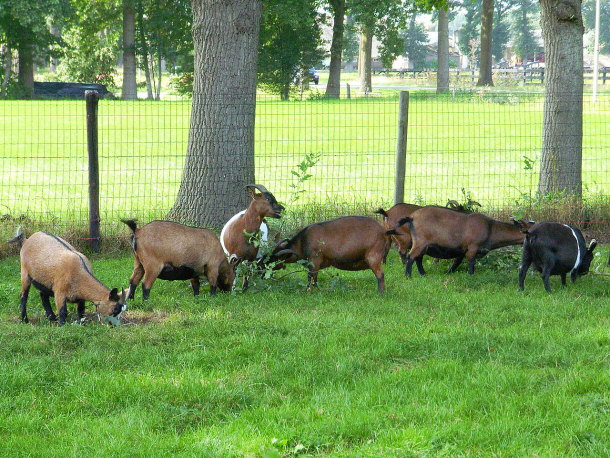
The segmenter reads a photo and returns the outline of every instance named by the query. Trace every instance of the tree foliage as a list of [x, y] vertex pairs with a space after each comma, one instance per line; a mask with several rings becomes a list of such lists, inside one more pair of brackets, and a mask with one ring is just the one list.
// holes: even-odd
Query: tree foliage
[[410, 19], [408, 27], [401, 34], [403, 40], [404, 46], [403, 54], [408, 58], [414, 69], [420, 69], [425, 67], [425, 61], [427, 54], [427, 47], [426, 45], [428, 38], [423, 25], [416, 22], [416, 14], [413, 14]]
[[[600, 1], [600, 19], [599, 42], [599, 47], [600, 53], [606, 53], [610, 52], [610, 1]], [[582, 6], [582, 10], [586, 31], [594, 30], [595, 24], [595, 0], [584, 0]]]
[[268, 0], [264, 6], [259, 37], [258, 80], [261, 85], [272, 92], [280, 94], [283, 100], [288, 99], [290, 90], [298, 78], [302, 77], [308, 69], [319, 64], [322, 58], [320, 20], [316, 2], [309, 0]]
[[479, 43], [480, 39], [480, 34], [481, 14], [482, 0], [465, 0], [462, 4], [462, 6], [465, 10], [465, 22], [459, 30], [459, 36], [458, 45], [462, 53], [466, 55], [471, 56], [474, 52], [477, 56], [479, 51], [478, 43], [473, 50], [473, 42]]
[[512, 11], [510, 31], [513, 51], [515, 55], [522, 59], [533, 56], [540, 49], [540, 45], [534, 33], [532, 25], [534, 18], [537, 14], [538, 8], [534, 0], [516, 0], [515, 4], [516, 8]]

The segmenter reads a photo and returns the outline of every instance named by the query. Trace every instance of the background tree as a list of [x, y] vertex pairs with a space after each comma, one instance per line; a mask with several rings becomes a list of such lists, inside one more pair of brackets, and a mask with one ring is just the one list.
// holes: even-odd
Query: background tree
[[525, 62], [526, 58], [534, 55], [541, 48], [534, 34], [532, 23], [537, 10], [537, 6], [533, 0], [515, 0], [516, 6], [511, 15], [510, 35], [514, 54]]
[[[600, 19], [599, 42], [599, 53], [608, 53], [610, 50], [610, 1], [600, 1]], [[586, 31], [590, 31], [594, 29], [595, 23], [595, 0], [587, 0], [582, 3], [582, 12], [585, 24]]]
[[321, 32], [319, 26], [319, 18], [316, 2], [307, 0], [268, 0], [265, 5], [261, 22], [258, 57], [258, 78], [261, 85], [272, 92], [280, 94], [282, 100], [288, 100], [291, 88], [297, 79], [305, 78], [308, 69], [319, 64], [322, 58], [321, 43]]
[[437, 10], [438, 18], [437, 43], [437, 60], [438, 64], [437, 75], [437, 93], [448, 92], [449, 88], [449, 32], [448, 28], [449, 24], [449, 5], [440, 5]]
[[492, 56], [492, 36], [493, 26], [494, 0], [482, 0], [480, 39], [480, 56], [479, 77], [477, 82], [477, 86], [493, 86], [492, 73], [492, 65], [493, 61]]
[[115, 0], [73, 0], [73, 14], [61, 33], [65, 44], [62, 48], [62, 58], [58, 67], [58, 71], [62, 78], [74, 81], [89, 82], [99, 82], [105, 84], [114, 84], [114, 76], [119, 53], [119, 43], [121, 32], [121, 4]]
[[174, 205], [168, 215], [171, 219], [198, 225], [219, 228], [229, 217], [247, 206], [249, 198], [244, 188], [246, 184], [254, 182], [254, 125], [255, 117], [257, 48], [262, 5], [259, 0], [234, 0], [230, 2], [219, 2], [212, 0], [192, 0], [193, 21], [192, 29], [194, 45], [194, 81], [191, 120], [187, 153], [181, 185]]
[[190, 29], [192, 14], [190, 4], [187, 0], [136, 0], [136, 49], [140, 57], [139, 65], [145, 74], [148, 98], [160, 99], [160, 92], [162, 84], [163, 61], [170, 67], [176, 66], [178, 61], [182, 61], [190, 56], [193, 44]]
[[340, 92], [340, 81], [342, 62], [342, 56], [345, 26], [344, 25], [346, 10], [346, 4], [345, 0], [329, 0], [328, 4], [333, 18], [333, 32], [330, 50], [330, 57], [329, 74], [325, 96], [329, 98], [339, 98]]
[[400, 46], [397, 46], [397, 28], [404, 27], [408, 12], [405, 7], [405, 3], [401, 0], [351, 0], [351, 11], [357, 24], [360, 28], [360, 45], [358, 67], [361, 91], [368, 94], [372, 89], [371, 79], [372, 69], [372, 49], [373, 37], [377, 36], [381, 44], [381, 52], [386, 60], [390, 60], [391, 55], [397, 56], [401, 53]]
[[543, 135], [539, 185], [539, 192], [543, 194], [561, 192], [565, 192], [580, 197], [582, 193], [582, 132], [583, 86], [583, 34], [584, 30], [580, 0], [540, 0], [542, 33], [545, 47], [545, 98], [543, 116]]
[[[462, 54], [470, 56], [472, 51], [471, 44], [474, 41], [478, 42], [480, 38], [480, 32], [479, 32], [481, 21], [480, 13], [481, 13], [482, 0], [477, 0], [473, 1], [469, 0], [465, 0], [461, 5], [465, 12], [464, 22], [459, 30], [459, 34], [458, 45]], [[471, 62], [471, 67], [476, 66], [476, 62]], [[477, 55], [479, 51], [478, 45], [475, 50]]]
[[122, 40], [123, 52], [123, 71], [122, 98], [126, 100], [133, 100], [137, 99], [136, 67], [135, 40], [135, 9], [132, 0], [123, 0], [123, 6], [122, 10], [123, 14]]
[[18, 70], [18, 81], [25, 90], [24, 96], [29, 96], [33, 93], [34, 73], [34, 61], [36, 57], [47, 53], [50, 46], [59, 42], [58, 38], [50, 33], [49, 23], [60, 25], [65, 17], [69, 16], [71, 8], [70, 0], [41, 0], [37, 1], [23, 0], [1, 0], [0, 5], [0, 28], [5, 38], [7, 46], [11, 49], [17, 50], [19, 63]]
[[357, 26], [354, 19], [354, 15], [348, 14], [347, 19], [345, 25], [344, 37], [343, 42], [343, 59], [349, 62], [354, 61], [358, 55], [359, 47], [359, 39]]
[[427, 46], [428, 38], [424, 26], [416, 21], [417, 14], [413, 13], [410, 18], [408, 27], [400, 34], [403, 41], [403, 50], [402, 54], [408, 58], [410, 63], [414, 69], [422, 69], [426, 65], [425, 60], [427, 56]]
[[494, 15], [494, 19], [492, 35], [492, 55], [496, 61], [501, 60], [504, 56], [504, 51], [510, 39], [509, 28], [508, 13], [513, 6], [512, 0], [511, 1], [503, 0], [495, 0], [494, 5], [495, 10]]

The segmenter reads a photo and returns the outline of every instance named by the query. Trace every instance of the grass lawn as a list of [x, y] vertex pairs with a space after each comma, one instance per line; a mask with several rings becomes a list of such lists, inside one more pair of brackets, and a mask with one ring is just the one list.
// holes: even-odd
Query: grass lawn
[[[479, 261], [475, 275], [467, 276], [464, 266], [454, 275], [445, 276], [446, 262], [427, 264], [428, 276], [405, 280], [397, 254], [392, 250], [385, 268], [388, 293], [379, 297], [371, 271], [348, 273], [329, 269], [320, 274], [320, 286], [310, 294], [304, 292], [305, 273], [290, 275], [270, 286], [242, 294], [192, 297], [187, 282], [156, 282], [149, 301], [142, 302], [140, 288], [124, 317], [133, 323], [114, 328], [94, 323], [56, 327], [46, 323], [38, 295], [31, 291], [29, 305], [30, 325], [18, 323], [19, 261], [13, 256], [0, 261], [0, 455], [7, 456], [288, 456], [300, 454], [342, 456], [607, 456], [610, 452], [610, 300], [606, 245], [593, 263], [591, 274], [562, 289], [558, 277], [552, 277], [553, 294], [547, 295], [538, 274], [527, 277], [525, 293], [517, 290], [518, 257], [496, 256]], [[132, 268], [131, 255], [92, 257], [94, 272], [108, 286], [126, 286]]]
[[[292, 208], [328, 218], [357, 211], [369, 213], [380, 205], [389, 206], [393, 197], [398, 104], [395, 93], [384, 96], [335, 101], [309, 100], [282, 102], [262, 98], [257, 104], [255, 155], [256, 159], [256, 179]], [[463, 188], [487, 210], [509, 206], [530, 196], [537, 188], [541, 141], [542, 96], [513, 93], [461, 94], [440, 97], [414, 92], [410, 102], [405, 201], [442, 205], [449, 199], [460, 199]], [[25, 215], [35, 221], [57, 224], [82, 224], [87, 222], [87, 163], [84, 101], [1, 101], [0, 107], [0, 211], [14, 218]], [[139, 217], [142, 221], [164, 217], [173, 204], [181, 179], [188, 138], [190, 101], [130, 102], [100, 101], [99, 114], [101, 210], [105, 234], [117, 234], [120, 217]], [[603, 95], [595, 106], [587, 102], [584, 114], [583, 167], [584, 194], [587, 199], [608, 201], [610, 136], [607, 127], [610, 116], [610, 98]], [[293, 199], [294, 170], [308, 153], [319, 154], [319, 162], [307, 172], [312, 175], [301, 188], [307, 191], [296, 203]], [[14, 231], [14, 221], [10, 219], [6, 234]]]

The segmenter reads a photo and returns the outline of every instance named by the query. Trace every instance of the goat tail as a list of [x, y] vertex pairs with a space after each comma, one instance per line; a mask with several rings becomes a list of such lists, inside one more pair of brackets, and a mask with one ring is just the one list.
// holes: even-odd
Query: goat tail
[[388, 214], [387, 213], [384, 209], [380, 208], [378, 210], [374, 211], [374, 213], [379, 214], [386, 218], [388, 218]]
[[410, 217], [406, 217], [399, 220], [396, 226], [396, 228], [401, 226], [407, 223], [409, 223], [410, 224], [413, 220], [414, 219]]
[[137, 228], [137, 226], [136, 219], [121, 219], [121, 223], [122, 222], [128, 226], [134, 233]]
[[25, 233], [23, 233], [21, 226], [19, 226], [16, 231], [15, 237], [7, 241], [7, 243], [15, 243], [19, 245], [20, 250], [22, 246], [26, 239]]

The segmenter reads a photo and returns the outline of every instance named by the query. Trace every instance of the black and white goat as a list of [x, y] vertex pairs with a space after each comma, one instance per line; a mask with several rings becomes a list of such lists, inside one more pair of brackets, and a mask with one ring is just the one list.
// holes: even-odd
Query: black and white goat
[[519, 289], [524, 290], [524, 282], [529, 266], [533, 263], [536, 269], [542, 273], [542, 278], [546, 291], [550, 293], [549, 279], [550, 275], [561, 275], [562, 286], [566, 284], [566, 277], [569, 272], [573, 283], [579, 277], [588, 273], [593, 256], [593, 251], [597, 244], [596, 239], [592, 240], [588, 249], [583, 234], [578, 228], [564, 224], [552, 222], [543, 222], [536, 224], [529, 229], [521, 226], [516, 222], [526, 236], [523, 246], [522, 262], [519, 272]]

